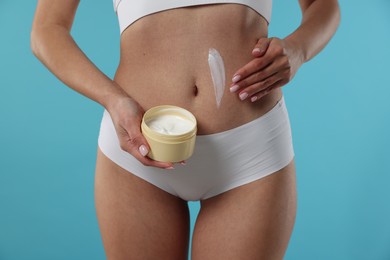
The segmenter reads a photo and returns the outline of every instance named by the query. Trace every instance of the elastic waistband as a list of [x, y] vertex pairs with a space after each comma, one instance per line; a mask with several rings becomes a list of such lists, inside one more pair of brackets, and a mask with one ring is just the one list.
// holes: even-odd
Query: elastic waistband
[[203, 135], [198, 135], [197, 138], [217, 137], [218, 136], [226, 135], [230, 133], [238, 131], [242, 131], [250, 127], [251, 129], [252, 125], [260, 124], [262, 120], [263, 121], [272, 116], [276, 113], [281, 110], [281, 109], [286, 110], [285, 100], [283, 95], [279, 101], [278, 100], [275, 106], [273, 107], [267, 112], [258, 118], [255, 119], [249, 122], [234, 128], [226, 130], [221, 132]]

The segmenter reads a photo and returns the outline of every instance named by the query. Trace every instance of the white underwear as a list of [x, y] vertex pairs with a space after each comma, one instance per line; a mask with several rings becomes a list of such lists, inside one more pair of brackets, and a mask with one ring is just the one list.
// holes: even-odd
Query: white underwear
[[109, 113], [105, 110], [103, 115], [98, 143], [101, 151], [111, 160], [122, 168], [167, 192], [188, 201], [204, 200], [245, 184], [258, 180], [279, 170], [288, 165], [294, 156], [291, 131], [287, 108], [283, 96], [272, 109], [262, 116], [250, 122], [235, 128], [218, 133], [206, 135], [197, 135], [194, 153], [187, 161], [186, 165], [175, 165], [175, 169], [169, 170], [146, 166], [142, 164], [130, 154], [124, 151], [120, 147], [117, 135]]

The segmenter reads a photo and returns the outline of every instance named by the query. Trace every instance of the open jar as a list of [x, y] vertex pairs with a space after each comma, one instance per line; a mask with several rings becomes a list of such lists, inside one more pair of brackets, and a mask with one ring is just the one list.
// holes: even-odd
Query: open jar
[[188, 159], [193, 153], [195, 145], [197, 126], [196, 118], [192, 113], [187, 110], [180, 107], [168, 105], [159, 106], [153, 107], [146, 111], [143, 117], [141, 125], [141, 129], [150, 147], [150, 150], [148, 156], [156, 161], [169, 162], [179, 162]]

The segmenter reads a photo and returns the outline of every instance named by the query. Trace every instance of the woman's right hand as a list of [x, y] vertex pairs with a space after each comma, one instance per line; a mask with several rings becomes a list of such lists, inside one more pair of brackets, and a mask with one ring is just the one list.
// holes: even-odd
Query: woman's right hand
[[119, 139], [121, 148], [131, 154], [144, 165], [168, 169], [172, 167], [173, 163], [165, 163], [155, 161], [146, 156], [150, 148], [140, 130], [143, 113], [144, 112], [141, 106], [124, 92], [118, 85], [105, 75], [91, 62], [77, 45], [70, 33], [73, 22], [79, 2], [78, 0], [66, 1], [39, 0], [35, 14], [31, 36], [31, 46], [34, 54], [60, 79], [69, 87], [104, 106], [110, 114], [117, 132]]
[[150, 150], [150, 148], [145, 138], [141, 132], [141, 124], [144, 111], [143, 109], [135, 100], [128, 96], [122, 96], [112, 98], [106, 107], [111, 117], [118, 136], [121, 149], [131, 154], [144, 165], [167, 169], [173, 169], [173, 163], [161, 162], [150, 159], [147, 155]]

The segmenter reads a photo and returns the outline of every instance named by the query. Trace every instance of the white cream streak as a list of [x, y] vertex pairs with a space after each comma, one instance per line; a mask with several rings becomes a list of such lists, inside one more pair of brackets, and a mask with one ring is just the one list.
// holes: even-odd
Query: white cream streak
[[217, 50], [212, 48], [210, 49], [209, 50], [208, 61], [210, 69], [211, 75], [213, 81], [216, 99], [218, 109], [219, 107], [224, 93], [225, 85], [225, 69], [223, 60], [221, 56]]

